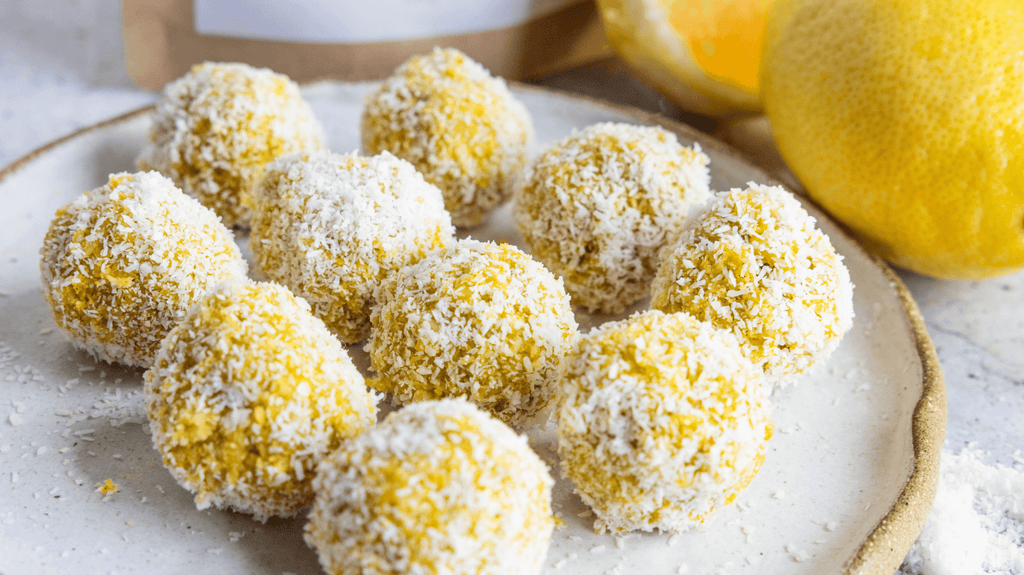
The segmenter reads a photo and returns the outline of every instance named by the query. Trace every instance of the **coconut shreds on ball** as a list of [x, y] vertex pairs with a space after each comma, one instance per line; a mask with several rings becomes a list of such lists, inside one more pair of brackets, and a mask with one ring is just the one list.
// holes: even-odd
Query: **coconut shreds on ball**
[[314, 311], [343, 342], [355, 343], [369, 336], [373, 288], [391, 271], [410, 264], [451, 242], [454, 232], [439, 189], [425, 181], [412, 165], [385, 152], [370, 158], [319, 151], [289, 155], [272, 163], [257, 190], [250, 242], [258, 265], [270, 279], [284, 284], [310, 303]]
[[74, 344], [107, 361], [147, 367], [153, 363], [161, 341], [199, 298], [222, 281], [244, 278], [248, 269], [231, 235], [214, 213], [180, 191], [169, 179], [155, 172], [110, 174], [107, 184], [85, 193], [59, 210], [51, 223], [42, 245], [40, 267], [44, 294], [57, 323]]
[[248, 226], [252, 204], [252, 195], [268, 163], [280, 156], [305, 149], [319, 149], [324, 142], [323, 130], [300, 93], [298, 85], [284, 75], [238, 63], [220, 63], [206, 62], [195, 66], [183, 77], [167, 85], [156, 110], [149, 136], [150, 141], [135, 162], [140, 169], [156, 170], [168, 176], [184, 191], [215, 211], [228, 226]]
[[546, 268], [512, 245], [462, 240], [388, 276], [378, 290], [371, 318], [373, 329], [366, 349], [379, 378], [367, 380], [370, 386], [393, 395], [400, 403], [463, 396], [510, 425], [521, 426], [535, 418], [545, 416], [558, 366], [576, 336], [578, 327], [562, 284]]
[[667, 250], [652, 289], [652, 307], [667, 312], [684, 311], [734, 333], [749, 359], [764, 370], [769, 381], [777, 385], [785, 385], [836, 348], [853, 321], [852, 285], [848, 271], [826, 235], [815, 227], [815, 221], [792, 195], [780, 187], [750, 183], [748, 188], [720, 193], [675, 246]]
[[558, 416], [558, 451], [563, 475], [571, 479], [582, 499], [595, 511], [597, 531], [684, 531], [703, 523], [715, 509], [731, 502], [755, 476], [763, 460], [766, 442], [772, 435], [769, 405], [761, 373], [743, 356], [733, 335], [684, 314], [666, 314], [653, 310], [601, 326], [580, 338], [568, 358], [560, 389]]
[[618, 313], [645, 296], [657, 268], [660, 249], [680, 235], [689, 212], [711, 198], [708, 156], [697, 146], [683, 147], [675, 135], [661, 128], [614, 123], [595, 124], [548, 146], [529, 168], [522, 186], [516, 188], [514, 210], [516, 225], [534, 256], [563, 279], [574, 304], [592, 312]]
[[526, 163], [533, 136], [532, 120], [527, 110], [511, 93], [501, 78], [492, 77], [486, 69], [458, 50], [436, 48], [429, 54], [412, 57], [398, 68], [374, 94], [368, 95], [362, 117], [362, 139], [364, 152], [374, 154], [386, 150], [412, 163], [428, 181], [438, 186], [444, 193], [445, 203], [455, 225], [462, 227], [476, 226], [486, 220], [491, 210], [507, 200]]
[[313, 502], [312, 479], [319, 461], [346, 440], [375, 423], [377, 395], [367, 390], [362, 377], [339, 342], [320, 320], [311, 315], [309, 306], [278, 284], [245, 282], [226, 283], [199, 302], [164, 341], [155, 366], [145, 373], [146, 406], [154, 445], [176, 481], [194, 494], [198, 510], [213, 506], [251, 513], [263, 521], [270, 516], [288, 516]]
[[414, 575], [535, 575], [541, 572], [554, 525], [551, 509], [551, 478], [546, 467], [521, 436], [462, 399], [423, 402], [390, 414], [383, 422], [348, 442], [321, 463], [313, 485], [317, 494], [306, 528], [306, 540], [317, 552], [324, 570], [333, 575], [409, 574]]

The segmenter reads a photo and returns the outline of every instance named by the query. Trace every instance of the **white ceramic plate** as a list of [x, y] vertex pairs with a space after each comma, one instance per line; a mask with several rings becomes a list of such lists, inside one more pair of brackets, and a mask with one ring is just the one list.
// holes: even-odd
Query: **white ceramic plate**
[[[196, 511], [190, 494], [178, 487], [161, 464], [142, 423], [141, 371], [97, 363], [72, 347], [56, 329], [39, 287], [38, 250], [54, 211], [85, 190], [104, 184], [109, 172], [133, 171], [133, 161], [145, 140], [152, 110], [142, 110], [78, 132], [35, 152], [0, 173], [0, 465], [0, 572], [10, 575], [25, 573], [320, 573], [315, 555], [301, 539], [304, 516], [262, 524], [233, 511]], [[929, 342], [919, 327], [914, 307], [893, 275], [813, 207], [808, 206], [845, 260], [855, 284], [855, 324], [835, 355], [773, 398], [776, 431], [759, 474], [734, 505], [720, 511], [702, 530], [679, 535], [637, 534], [619, 540], [591, 531], [592, 519], [566, 479], [558, 482], [554, 494], [556, 511], [567, 526], [556, 532], [546, 563], [548, 572], [665, 575], [679, 573], [828, 573], [848, 571], [891, 572], [907, 550], [930, 506], [937, 461], [921, 445], [941, 446], [942, 384], [928, 364]], [[654, 116], [569, 95], [520, 86], [514, 90], [532, 112], [541, 144], [597, 121], [658, 123], [676, 131], [684, 143], [699, 142], [712, 159], [713, 188], [725, 189], [769, 177], [711, 138]], [[369, 84], [320, 83], [304, 90], [327, 129], [331, 149], [341, 152], [358, 148], [358, 115]], [[506, 206], [474, 237], [521, 243]], [[531, 432], [533, 448], [554, 466], [551, 430]], [[94, 488], [110, 477], [121, 489], [106, 499]], [[920, 425], [919, 403], [931, 405], [931, 426]], [[585, 327], [602, 318], [580, 318]]]

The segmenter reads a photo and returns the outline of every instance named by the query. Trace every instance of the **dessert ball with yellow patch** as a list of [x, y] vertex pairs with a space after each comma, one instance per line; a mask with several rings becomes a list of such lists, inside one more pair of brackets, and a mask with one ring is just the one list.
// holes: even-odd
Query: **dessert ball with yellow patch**
[[533, 136], [532, 120], [526, 109], [511, 93], [502, 79], [493, 77], [486, 69], [458, 50], [435, 48], [432, 53], [413, 57], [400, 66], [374, 94], [368, 95], [362, 117], [362, 138], [364, 152], [374, 154], [386, 150], [410, 162], [431, 182], [443, 190], [446, 206], [455, 225], [461, 227], [475, 226], [485, 221], [490, 211], [507, 200], [526, 163]]
[[852, 285], [849, 273], [827, 236], [815, 227], [815, 220], [802, 207], [797, 199], [780, 187], [751, 184], [747, 187], [719, 194], [676, 245], [667, 250], [652, 288], [652, 307], [667, 312], [684, 311], [736, 334], [746, 355], [764, 370], [769, 381], [782, 386], [817, 362], [829, 355], [853, 324]]
[[222, 281], [244, 278], [248, 269], [232, 236], [214, 213], [180, 191], [169, 179], [155, 172], [111, 174], [106, 185], [85, 193], [59, 210], [51, 223], [42, 245], [40, 267], [44, 294], [57, 324], [73, 342], [103, 360], [144, 367], [152, 365], [161, 341], [199, 298]]
[[543, 416], [553, 393], [553, 383], [559, 364], [577, 334], [577, 325], [561, 282], [529, 256], [511, 245], [462, 240], [388, 276], [379, 288], [371, 317], [373, 329], [366, 348], [378, 377], [367, 381], [373, 388], [390, 393], [400, 403], [463, 396], [510, 425], [520, 426], [537, 416]]
[[653, 310], [603, 325], [582, 337], [569, 355], [561, 384], [558, 414], [558, 450], [563, 474], [571, 479], [583, 500], [597, 513], [597, 531], [684, 531], [703, 523], [715, 509], [731, 502], [756, 475], [764, 458], [765, 445], [772, 433], [766, 389], [760, 372], [743, 356], [733, 335], [684, 314], [666, 314]]
[[683, 147], [673, 134], [661, 128], [610, 123], [596, 124], [549, 146], [530, 167], [522, 186], [516, 189], [514, 209], [516, 225], [534, 256], [563, 279], [574, 304], [592, 312], [618, 313], [645, 296], [657, 268], [659, 251], [679, 234], [691, 209], [710, 200], [708, 158], [697, 146]]
[[157, 106], [149, 136], [150, 141], [135, 162], [140, 169], [158, 171], [168, 176], [184, 191], [215, 211], [228, 226], [248, 226], [252, 204], [252, 195], [269, 163], [280, 156], [305, 149], [319, 149], [324, 142], [323, 130], [300, 93], [298, 85], [284, 75], [238, 63], [206, 63], [196, 65], [183, 77], [169, 84]]
[[409, 163], [385, 152], [370, 158], [319, 151], [286, 156], [271, 164], [257, 192], [250, 241], [258, 266], [273, 280], [283, 284], [308, 301], [315, 312], [344, 343], [360, 342], [369, 335], [373, 289], [388, 273], [416, 261], [451, 242], [454, 232], [439, 189], [425, 181]]
[[368, 390], [345, 350], [322, 322], [311, 314], [309, 306], [278, 284], [245, 282], [226, 283], [199, 302], [164, 341], [155, 365], [145, 375], [146, 407], [154, 444], [177, 483], [194, 493], [197, 509], [213, 506], [255, 514], [257, 518], [289, 515], [313, 502], [311, 481], [319, 461], [343, 442], [375, 422], [377, 396]]
[[444, 400], [419, 403], [390, 414], [383, 422], [355, 439], [346, 442], [320, 465], [314, 484], [316, 498], [306, 528], [306, 540], [317, 552], [325, 571], [333, 575], [412, 573], [427, 575], [535, 575], [541, 572], [553, 528], [551, 505], [551, 478], [546, 467], [520, 435], [463, 400]]

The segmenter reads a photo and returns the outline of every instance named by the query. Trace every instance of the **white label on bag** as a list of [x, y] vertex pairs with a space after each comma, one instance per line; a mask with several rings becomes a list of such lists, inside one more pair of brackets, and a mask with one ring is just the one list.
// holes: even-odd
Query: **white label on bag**
[[295, 0], [284, 2], [277, 0], [193, 0], [194, 28], [201, 35], [250, 39], [321, 43], [368, 43], [464, 34], [499, 29], [517, 25], [577, 3], [582, 0]]

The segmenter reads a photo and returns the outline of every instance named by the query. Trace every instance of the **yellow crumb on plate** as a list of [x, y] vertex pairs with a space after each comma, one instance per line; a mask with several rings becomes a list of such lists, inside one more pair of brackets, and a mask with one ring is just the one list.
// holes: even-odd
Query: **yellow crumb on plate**
[[95, 491], [102, 494], [107, 495], [115, 493], [119, 491], [120, 487], [113, 482], [112, 478], [108, 478], [102, 483], [98, 483]]

